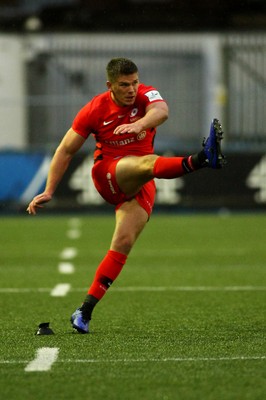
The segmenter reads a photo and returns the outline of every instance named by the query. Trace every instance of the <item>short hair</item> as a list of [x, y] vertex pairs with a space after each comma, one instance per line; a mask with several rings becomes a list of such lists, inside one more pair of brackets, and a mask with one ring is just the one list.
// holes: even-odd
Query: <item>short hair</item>
[[107, 78], [111, 83], [115, 82], [118, 77], [122, 75], [129, 75], [138, 72], [138, 69], [135, 63], [129, 59], [125, 58], [113, 58], [115, 59], [111, 59], [107, 65], [106, 69], [107, 73]]

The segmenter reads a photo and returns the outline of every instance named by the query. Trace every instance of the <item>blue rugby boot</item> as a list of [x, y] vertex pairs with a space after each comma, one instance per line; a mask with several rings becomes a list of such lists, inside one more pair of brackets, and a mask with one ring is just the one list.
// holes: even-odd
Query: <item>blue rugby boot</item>
[[83, 318], [81, 309], [79, 308], [72, 314], [71, 319], [72, 327], [78, 331], [80, 333], [84, 334], [89, 333], [89, 321], [87, 321]]
[[226, 157], [222, 154], [221, 149], [221, 141], [223, 138], [223, 131], [219, 120], [215, 118], [212, 121], [210, 129], [210, 133], [207, 139], [204, 138], [203, 143], [203, 150], [206, 156], [206, 166], [215, 169], [219, 169], [223, 167], [226, 163]]

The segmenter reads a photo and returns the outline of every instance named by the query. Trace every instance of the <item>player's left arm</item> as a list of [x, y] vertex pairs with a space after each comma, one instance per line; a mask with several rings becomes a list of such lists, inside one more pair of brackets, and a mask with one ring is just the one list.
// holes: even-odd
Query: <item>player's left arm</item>
[[154, 128], [162, 124], [168, 117], [168, 108], [167, 104], [163, 101], [158, 101], [160, 102], [156, 102], [149, 104], [146, 108], [146, 112], [144, 116], [138, 120], [133, 123], [129, 124], [124, 124], [119, 126], [114, 130], [114, 134], [118, 135], [128, 133], [133, 133], [137, 134], [145, 130], [150, 128]]

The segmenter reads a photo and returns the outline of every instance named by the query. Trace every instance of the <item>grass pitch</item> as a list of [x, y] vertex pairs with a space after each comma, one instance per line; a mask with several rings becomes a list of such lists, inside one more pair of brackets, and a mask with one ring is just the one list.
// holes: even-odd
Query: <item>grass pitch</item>
[[[74, 334], [69, 322], [70, 315], [83, 300], [96, 268], [108, 248], [114, 225], [114, 216], [14, 217], [1, 218], [1, 252], [0, 256], [2, 317], [1, 330], [1, 396], [10, 400], [52, 399], [127, 400], [218, 399], [261, 400], [266, 392], [265, 370], [266, 352], [265, 346], [266, 254], [266, 215], [245, 214], [224, 217], [217, 215], [154, 215], [136, 244], [121, 275], [95, 309], [89, 335]], [[36, 356], [37, 349], [58, 348], [58, 357], [47, 371], [26, 372], [25, 368]], [[48, 321], [55, 334], [50, 336], [35, 336], [39, 323]], [[52, 289], [60, 284], [69, 284], [69, 292], [59, 297], [51, 296]], [[74, 270], [71, 274], [60, 273], [58, 267], [62, 263], [71, 263]], [[76, 250], [76, 256], [65, 258], [61, 252], [68, 248]]]

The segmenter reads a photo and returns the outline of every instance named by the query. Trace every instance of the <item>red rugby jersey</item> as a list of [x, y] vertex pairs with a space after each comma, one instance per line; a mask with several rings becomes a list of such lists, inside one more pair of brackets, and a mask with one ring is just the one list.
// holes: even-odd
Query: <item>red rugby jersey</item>
[[150, 128], [138, 134], [131, 134], [114, 135], [113, 132], [118, 125], [133, 123], [144, 116], [146, 107], [150, 104], [159, 101], [164, 101], [158, 91], [153, 87], [140, 84], [138, 88], [138, 92], [134, 104], [129, 106], [123, 107], [119, 106], [112, 100], [110, 90], [96, 96], [79, 111], [74, 120], [72, 126], [73, 130], [86, 139], [92, 133], [96, 141], [95, 159], [100, 159], [103, 157], [115, 157], [129, 155], [141, 155], [152, 154], [154, 151], [153, 143], [156, 130], [155, 128]]

